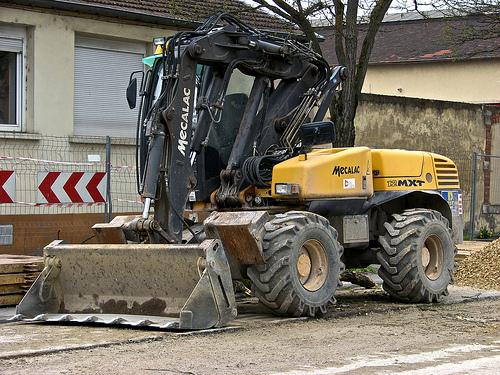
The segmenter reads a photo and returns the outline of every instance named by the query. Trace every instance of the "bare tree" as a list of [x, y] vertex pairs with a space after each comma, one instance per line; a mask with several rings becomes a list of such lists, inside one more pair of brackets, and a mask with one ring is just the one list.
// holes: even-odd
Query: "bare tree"
[[335, 146], [354, 146], [355, 136], [354, 119], [375, 39], [385, 15], [389, 8], [403, 12], [415, 11], [421, 13], [422, 18], [426, 18], [429, 11], [440, 11], [443, 17], [454, 17], [481, 14], [480, 20], [475, 19], [468, 23], [458, 22], [456, 28], [451, 21], [448, 30], [448, 38], [451, 45], [457, 45], [479, 41], [477, 53], [496, 52], [500, 47], [498, 40], [500, 36], [500, 0], [347, 0], [252, 0], [260, 8], [264, 8], [298, 26], [311, 43], [316, 52], [321, 53], [321, 47], [313, 23], [315, 19], [320, 18], [330, 26], [333, 33], [337, 60], [339, 64], [347, 67], [348, 75], [343, 85], [340, 95], [332, 104], [330, 112], [336, 124], [337, 136]]
[[[337, 136], [334, 146], [353, 146], [355, 141], [354, 119], [376, 34], [388, 9], [391, 4], [392, 0], [376, 0], [372, 1], [354, 0], [345, 1], [337, 0], [311, 0], [307, 1], [295, 0], [252, 0], [256, 3], [298, 26], [311, 42], [313, 48], [316, 52], [321, 53], [321, 47], [316, 33], [312, 24], [312, 19], [322, 14], [330, 21], [333, 29], [335, 41], [335, 50], [339, 64], [347, 67], [347, 78], [344, 83], [339, 98], [335, 100], [330, 109], [330, 113], [336, 124]], [[365, 29], [361, 39], [360, 28]]]
[[[334, 8], [328, 8], [329, 13], [333, 10], [335, 19], [334, 26], [335, 48], [337, 58], [340, 64], [346, 66], [348, 70], [347, 78], [343, 86], [340, 100], [331, 106], [331, 111], [338, 125], [338, 140], [336, 146], [353, 146], [355, 141], [355, 133], [354, 120], [370, 57], [378, 30], [392, 1], [388, 0], [381, 0], [375, 1], [371, 4], [359, 4], [359, 1], [348, 1], [346, 9], [341, 0], [334, 0]], [[358, 20], [358, 13], [361, 5], [365, 5], [367, 22], [364, 26], [366, 30], [362, 39], [358, 38], [361, 24]], [[358, 56], [358, 39], [361, 44], [360, 52]]]

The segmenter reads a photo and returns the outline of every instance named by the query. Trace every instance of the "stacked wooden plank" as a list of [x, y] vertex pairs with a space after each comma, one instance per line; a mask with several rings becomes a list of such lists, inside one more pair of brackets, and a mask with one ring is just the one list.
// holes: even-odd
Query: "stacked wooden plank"
[[0, 306], [4, 306], [15, 305], [19, 303], [26, 292], [27, 291], [43, 269], [43, 257], [15, 255], [0, 254]]
[[456, 261], [460, 261], [471, 255], [471, 251], [469, 250], [458, 249], [457, 254], [456, 252], [455, 259]]
[[458, 250], [456, 255], [455, 258], [456, 261], [461, 261], [465, 259], [476, 252], [479, 251], [488, 244], [488, 242], [482, 241], [465, 241], [461, 244], [458, 244], [457, 247]]

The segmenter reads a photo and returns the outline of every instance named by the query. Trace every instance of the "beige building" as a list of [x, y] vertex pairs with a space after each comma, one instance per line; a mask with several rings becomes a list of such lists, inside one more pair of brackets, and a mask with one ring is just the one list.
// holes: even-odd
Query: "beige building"
[[500, 58], [494, 59], [472, 59], [468, 61], [451, 61], [411, 63], [373, 64], [369, 67], [363, 87], [363, 93], [430, 99], [479, 104], [490, 103], [500, 103]]
[[40, 0], [31, 1], [15, 1], [0, 2], [0, 78], [2, 83], [0, 91], [0, 138], [8, 136], [7, 132], [17, 132], [16, 136], [24, 134], [29, 138], [33, 138], [33, 134], [65, 136], [103, 136], [130, 137], [134, 135], [136, 113], [129, 111], [124, 98], [124, 93], [131, 71], [143, 70], [141, 59], [151, 51], [153, 37], [170, 35], [176, 30], [196, 27], [197, 22], [214, 13], [237, 9], [245, 20], [261, 26], [270, 27], [270, 17], [249, 10], [247, 6], [237, 1], [210, 0], [202, 4], [192, 0], [180, 2], [172, 9], [153, 1], [60, 1]]
[[[170, 35], [178, 30], [195, 28], [202, 21], [215, 13], [236, 12], [240, 18], [252, 25], [268, 29], [280, 25], [268, 15], [255, 11], [242, 2], [222, 0], [163, 2], [148, 0], [81, 0], [75, 1], [53, 0], [0, 0], [0, 253], [32, 253], [58, 237], [74, 244], [89, 239], [91, 224], [104, 220], [104, 204], [39, 204], [48, 198], [40, 191], [41, 181], [51, 172], [78, 172], [101, 173], [106, 170], [105, 136], [111, 136], [110, 182], [111, 190], [107, 208], [111, 204], [114, 212], [137, 212], [141, 210], [135, 183], [135, 141], [137, 110], [131, 111], [126, 104], [125, 93], [131, 72], [144, 71], [143, 58], [152, 53], [152, 41], [154, 37]], [[2, 170], [6, 173], [15, 172], [8, 180], [3, 180]], [[102, 189], [107, 182], [104, 178], [98, 187]]]
[[[423, 18], [418, 14], [409, 13], [400, 15], [390, 15], [386, 17], [376, 37], [362, 91], [363, 93], [481, 104], [500, 104], [500, 35], [494, 30], [498, 30], [497, 18], [488, 16], [444, 17], [431, 13], [429, 18]], [[334, 39], [330, 28], [319, 28], [319, 33], [325, 36], [326, 40], [322, 45], [326, 58], [334, 65], [337, 61], [334, 49]], [[365, 36], [361, 28], [361, 37]]]

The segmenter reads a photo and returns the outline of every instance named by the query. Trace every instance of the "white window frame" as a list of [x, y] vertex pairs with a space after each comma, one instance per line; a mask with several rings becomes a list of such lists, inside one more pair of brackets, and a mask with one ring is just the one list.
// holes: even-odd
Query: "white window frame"
[[[25, 128], [24, 124], [25, 116], [25, 101], [24, 103], [26, 86], [24, 77], [26, 76], [25, 62], [26, 60], [26, 30], [24, 27], [7, 25], [0, 24], [0, 37], [10, 39], [21, 40], [22, 44], [22, 49], [21, 53], [17, 53], [16, 64], [17, 62], [16, 93], [16, 124], [0, 124], [0, 132], [5, 131], [14, 131], [21, 132]], [[4, 50], [8, 52], [15, 52], [17, 51], [12, 51]]]

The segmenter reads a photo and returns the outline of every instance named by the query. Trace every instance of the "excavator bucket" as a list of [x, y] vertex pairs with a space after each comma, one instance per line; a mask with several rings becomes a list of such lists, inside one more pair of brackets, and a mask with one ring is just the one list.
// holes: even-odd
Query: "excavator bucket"
[[230, 270], [222, 244], [219, 240], [206, 240], [200, 244], [171, 245], [155, 244], [144, 244], [68, 245], [56, 240], [44, 249], [45, 268], [18, 306], [14, 320], [49, 322], [69, 322], [152, 327], [169, 330], [188, 330], [205, 329], [223, 326], [236, 317], [236, 308]]

